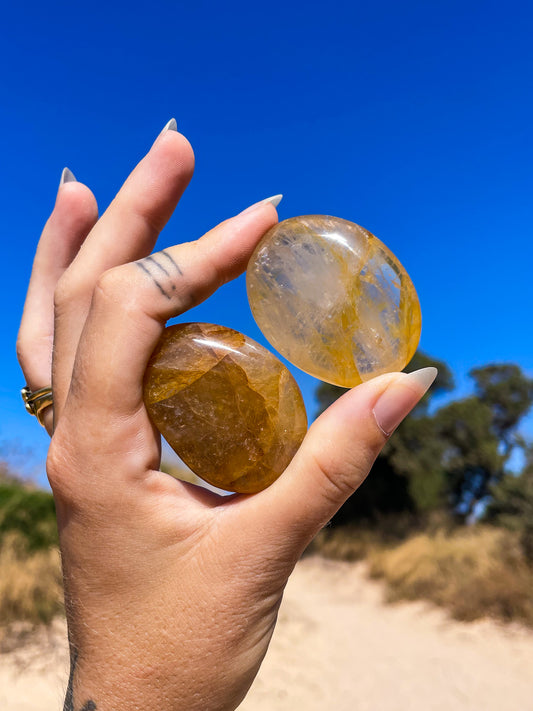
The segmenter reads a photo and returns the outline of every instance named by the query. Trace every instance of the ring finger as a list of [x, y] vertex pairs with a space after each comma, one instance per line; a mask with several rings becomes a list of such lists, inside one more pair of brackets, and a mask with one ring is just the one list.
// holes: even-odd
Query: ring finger
[[[34, 391], [51, 385], [51, 370], [54, 324], [53, 308], [54, 292], [58, 281], [75, 257], [81, 245], [96, 222], [98, 212], [95, 198], [87, 187], [77, 182], [71, 172], [65, 169], [62, 175], [54, 209], [44, 228], [37, 248], [17, 341], [17, 355], [29, 389]], [[50, 435], [52, 430], [52, 409], [48, 407], [43, 412], [43, 422]]]

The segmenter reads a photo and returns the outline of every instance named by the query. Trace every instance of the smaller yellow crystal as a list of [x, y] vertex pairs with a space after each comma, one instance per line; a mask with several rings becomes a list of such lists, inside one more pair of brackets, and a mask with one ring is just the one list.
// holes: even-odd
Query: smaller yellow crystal
[[301, 443], [307, 429], [307, 420], [302, 396], [294, 379], [285, 366], [266, 349], [237, 331], [220, 326], [200, 323], [188, 323], [167, 327], [151, 358], [145, 375], [144, 396], [146, 406], [154, 424], [183, 461], [202, 479], [224, 490], [245, 493], [254, 493], [267, 487], [285, 470]]
[[287, 219], [269, 230], [254, 251], [247, 268], [247, 289], [251, 310], [260, 329], [273, 346], [294, 365], [317, 378], [340, 386], [351, 387], [382, 373], [403, 369], [415, 353], [420, 336], [421, 318], [419, 302], [411, 279], [396, 257], [379, 239], [357, 224], [338, 218], [321, 215], [311, 215]]

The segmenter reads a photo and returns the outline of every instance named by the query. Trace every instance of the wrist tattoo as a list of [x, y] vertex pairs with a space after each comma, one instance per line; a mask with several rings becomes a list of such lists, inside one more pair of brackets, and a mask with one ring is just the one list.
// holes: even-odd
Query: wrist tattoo
[[176, 286], [173, 281], [176, 275], [183, 276], [182, 270], [172, 257], [166, 250], [162, 251], [135, 262], [138, 268], [148, 275], [163, 296], [170, 300], [172, 292], [176, 290]]
[[[63, 711], [75, 711], [73, 697], [73, 685], [74, 675], [77, 663], [78, 654], [75, 650], [71, 655], [71, 662], [70, 671]], [[97, 711], [96, 703], [92, 699], [88, 699], [78, 711]]]

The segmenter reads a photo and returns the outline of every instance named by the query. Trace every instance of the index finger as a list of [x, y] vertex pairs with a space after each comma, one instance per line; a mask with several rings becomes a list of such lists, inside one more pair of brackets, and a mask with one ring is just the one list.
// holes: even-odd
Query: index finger
[[272, 204], [267, 201], [222, 223], [198, 240], [169, 248], [146, 259], [109, 270], [99, 280], [94, 293], [90, 311], [78, 347], [68, 404], [78, 403], [81, 414], [97, 413], [108, 421], [114, 416], [122, 418], [136, 412], [143, 403], [142, 383], [148, 361], [162, 333], [166, 320], [182, 313], [204, 300], [220, 286], [243, 272], [255, 247], [265, 232], [277, 222], [277, 214]]

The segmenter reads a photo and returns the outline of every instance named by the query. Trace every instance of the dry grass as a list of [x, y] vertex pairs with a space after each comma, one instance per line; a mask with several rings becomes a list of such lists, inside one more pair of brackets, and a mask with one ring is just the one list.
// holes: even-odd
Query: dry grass
[[527, 564], [517, 536], [506, 530], [480, 526], [469, 529], [460, 529], [453, 533], [419, 534], [399, 545], [391, 547], [376, 546], [369, 550], [368, 558], [372, 577], [386, 580], [388, 588], [388, 600], [393, 601], [403, 599], [426, 599], [448, 609], [456, 619], [471, 620], [485, 616], [490, 616], [506, 621], [517, 620], [533, 626], [533, 569]]
[[55, 616], [63, 611], [62, 584], [59, 551], [55, 548], [28, 553], [24, 541], [16, 534], [11, 534], [2, 538], [0, 550], [0, 648], [6, 645], [9, 639], [41, 624], [49, 624]]
[[309, 547], [307, 553], [316, 553], [331, 559], [350, 561], [357, 561], [366, 558], [373, 550], [387, 546], [395, 546], [409, 538], [413, 535], [415, 526], [424, 526], [424, 531], [442, 530], [450, 526], [449, 518], [440, 514], [436, 514], [422, 523], [415, 522], [411, 516], [394, 515], [390, 516], [384, 516], [378, 521], [373, 523], [365, 522], [343, 526], [329, 526], [321, 530]]
[[341, 528], [325, 529], [316, 538], [309, 550], [330, 558], [352, 561], [366, 559], [369, 563], [371, 577], [384, 580], [387, 587], [387, 599], [391, 602], [402, 600], [428, 600], [449, 610], [455, 619], [472, 620], [487, 616], [506, 621], [519, 621], [533, 627], [533, 569], [527, 562], [518, 534], [499, 528], [480, 526], [452, 530], [445, 521], [434, 521], [428, 531], [407, 536], [403, 526], [391, 521], [375, 529]]
[[326, 528], [319, 532], [306, 551], [306, 555], [318, 554], [330, 559], [348, 561], [352, 562], [361, 560], [367, 557], [370, 553], [379, 543], [378, 534], [369, 530], [356, 527], [342, 527], [338, 528]]
[[[489, 615], [505, 621], [517, 620], [533, 626], [533, 570], [527, 563], [517, 534], [498, 528], [479, 526], [455, 531], [438, 531], [414, 535], [401, 542], [389, 527], [386, 539], [381, 532], [362, 529], [326, 529], [316, 539], [310, 550], [332, 558], [347, 560], [367, 559], [372, 577], [385, 580], [389, 601], [425, 599], [448, 609], [456, 619], [469, 620]], [[0, 543], [0, 651], [13, 645], [13, 640], [40, 625], [48, 624], [63, 611], [60, 559], [56, 547], [30, 552], [23, 537], [15, 532], [3, 537]]]

